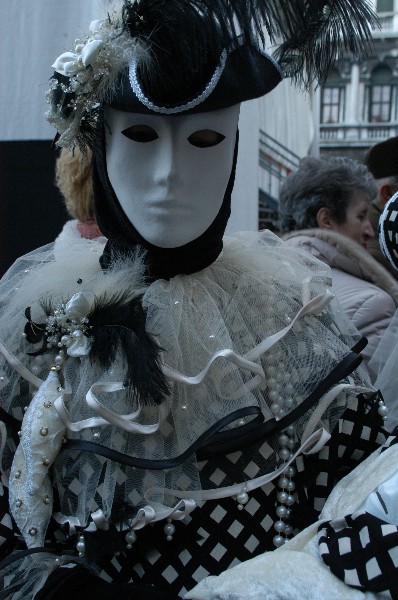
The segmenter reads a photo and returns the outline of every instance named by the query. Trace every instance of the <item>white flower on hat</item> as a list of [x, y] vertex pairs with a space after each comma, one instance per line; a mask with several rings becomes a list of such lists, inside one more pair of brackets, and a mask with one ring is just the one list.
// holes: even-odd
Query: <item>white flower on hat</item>
[[85, 66], [96, 64], [100, 50], [103, 46], [103, 40], [90, 40], [83, 48], [81, 54], [82, 61]]
[[82, 68], [81, 64], [78, 63], [79, 55], [71, 52], [65, 52], [56, 59], [52, 66], [55, 71], [63, 75], [70, 77], [77, 74]]
[[96, 39], [91, 39], [85, 44], [80, 44], [76, 47], [77, 53], [70, 52], [66, 52], [60, 55], [55, 61], [52, 66], [55, 71], [63, 75], [70, 77], [78, 73], [90, 65], [95, 65], [98, 59], [100, 51], [104, 44], [102, 40]]
[[75, 40], [71, 51], [65, 52], [56, 59], [52, 66], [55, 72], [68, 78], [69, 83], [62, 83], [61, 87], [67, 98], [68, 106], [71, 110], [67, 115], [63, 114], [64, 104], [53, 105], [53, 93], [58, 87], [58, 83], [54, 78], [47, 93], [47, 100], [50, 105], [50, 109], [46, 114], [47, 119], [54, 125], [61, 135], [56, 144], [62, 146], [73, 146], [83, 120], [88, 119], [97, 120], [96, 112], [104, 98], [108, 99], [112, 96], [115, 77], [123, 68], [127, 67], [133, 55], [137, 53], [141, 56], [144, 48], [140, 42], [133, 43], [128, 32], [124, 30], [121, 21], [95, 20], [90, 23], [88, 35], [84, 38]]

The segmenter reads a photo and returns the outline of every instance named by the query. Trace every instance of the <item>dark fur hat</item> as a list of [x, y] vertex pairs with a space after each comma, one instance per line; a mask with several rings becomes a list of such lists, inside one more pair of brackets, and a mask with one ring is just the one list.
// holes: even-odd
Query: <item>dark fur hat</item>
[[392, 176], [398, 176], [398, 137], [392, 137], [371, 147], [367, 152], [365, 156], [365, 164], [376, 180]]

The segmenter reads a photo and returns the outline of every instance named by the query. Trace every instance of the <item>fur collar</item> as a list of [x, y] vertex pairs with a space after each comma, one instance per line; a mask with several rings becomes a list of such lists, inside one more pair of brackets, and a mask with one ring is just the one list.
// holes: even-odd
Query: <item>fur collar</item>
[[293, 245], [308, 251], [314, 256], [331, 267], [344, 271], [352, 275], [375, 284], [391, 295], [398, 306], [398, 284], [391, 274], [359, 244], [346, 236], [331, 230], [315, 228], [289, 232], [283, 235], [283, 239]]

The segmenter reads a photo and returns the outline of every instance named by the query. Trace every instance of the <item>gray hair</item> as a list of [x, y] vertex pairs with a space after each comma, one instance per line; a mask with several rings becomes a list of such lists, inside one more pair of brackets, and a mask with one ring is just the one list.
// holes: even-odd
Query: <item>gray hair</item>
[[370, 202], [377, 197], [377, 188], [374, 178], [363, 164], [351, 159], [340, 157], [323, 158], [317, 159], [310, 157], [305, 157], [300, 163], [298, 170], [287, 177], [281, 187], [279, 201], [279, 212], [281, 223], [281, 228], [283, 232], [318, 227], [316, 217], [320, 208], [327, 207], [337, 223], [344, 223], [346, 216], [346, 210], [352, 198], [354, 191], [359, 190], [364, 192]]

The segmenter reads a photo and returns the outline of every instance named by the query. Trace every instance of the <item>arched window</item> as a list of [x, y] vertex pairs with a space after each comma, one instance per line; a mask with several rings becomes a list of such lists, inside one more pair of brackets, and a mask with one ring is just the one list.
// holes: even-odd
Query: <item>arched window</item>
[[392, 73], [390, 68], [385, 65], [380, 65], [374, 69], [371, 75], [371, 80], [369, 90], [369, 115], [368, 120], [372, 123], [389, 122], [391, 117], [392, 83]]
[[339, 74], [336, 70], [334, 70], [323, 87], [321, 93], [321, 124], [336, 124], [342, 122], [344, 117], [345, 87]]

